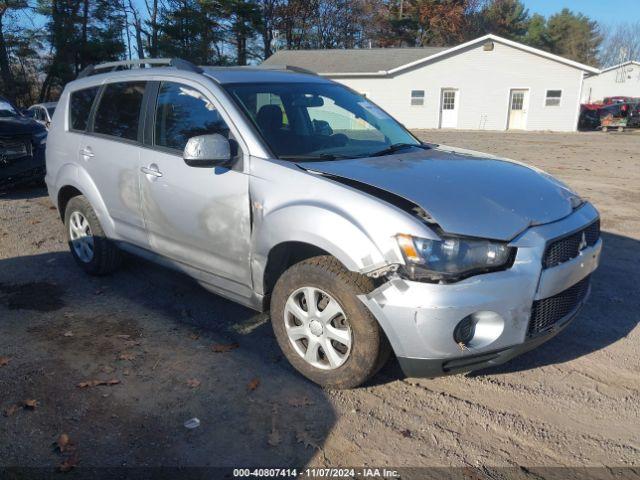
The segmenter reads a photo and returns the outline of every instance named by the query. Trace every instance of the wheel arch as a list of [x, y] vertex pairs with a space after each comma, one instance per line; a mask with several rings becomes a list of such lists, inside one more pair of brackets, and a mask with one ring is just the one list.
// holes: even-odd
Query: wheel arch
[[114, 224], [110, 217], [105, 203], [97, 187], [86, 170], [74, 164], [67, 164], [62, 167], [56, 177], [55, 185], [58, 186], [54, 198], [61, 218], [64, 222], [65, 209], [71, 199], [79, 195], [83, 195], [91, 205], [97, 216], [106, 235], [111, 238], [114, 234]]

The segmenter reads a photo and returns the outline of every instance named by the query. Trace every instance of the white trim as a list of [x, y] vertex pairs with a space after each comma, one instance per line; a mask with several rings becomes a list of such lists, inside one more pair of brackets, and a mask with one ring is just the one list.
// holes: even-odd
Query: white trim
[[597, 74], [602, 73], [599, 69], [538, 49], [492, 34], [489, 34], [440, 52], [409, 63], [386, 71], [370, 72], [353, 72], [317, 73], [322, 76], [333, 77], [380, 77], [389, 76], [399, 72], [416, 66], [426, 62], [435, 60], [468, 47], [485, 41], [490, 40], [543, 57], [590, 73]]
[[633, 64], [634, 65], [640, 66], [640, 62], [631, 60], [633, 61], [629, 61], [621, 63], [617, 65], [612, 66], [605, 69], [600, 70], [599, 74], [602, 74], [607, 72], [613, 70], [629, 65]]

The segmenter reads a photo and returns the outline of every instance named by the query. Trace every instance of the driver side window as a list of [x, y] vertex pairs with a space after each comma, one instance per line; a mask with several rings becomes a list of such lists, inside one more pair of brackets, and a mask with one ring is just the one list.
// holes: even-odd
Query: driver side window
[[162, 82], [157, 98], [154, 131], [154, 145], [181, 151], [183, 151], [189, 139], [195, 136], [218, 133], [229, 139], [229, 128], [213, 104], [200, 92], [192, 87], [182, 84], [171, 82]]

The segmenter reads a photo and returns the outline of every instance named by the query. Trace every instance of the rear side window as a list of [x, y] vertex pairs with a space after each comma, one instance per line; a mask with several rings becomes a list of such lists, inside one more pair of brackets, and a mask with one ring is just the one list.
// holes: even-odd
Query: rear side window
[[216, 108], [201, 92], [189, 86], [171, 82], [163, 82], [158, 95], [155, 119], [155, 145], [182, 151], [185, 147], [188, 140], [195, 136], [217, 133], [229, 138], [229, 129]]
[[93, 132], [130, 140], [137, 140], [142, 103], [146, 82], [121, 82], [107, 85], [101, 97], [95, 116]]
[[70, 121], [71, 129], [82, 131], [86, 130], [92, 105], [98, 92], [99, 88], [97, 87], [94, 87], [76, 91], [71, 93], [70, 106]]

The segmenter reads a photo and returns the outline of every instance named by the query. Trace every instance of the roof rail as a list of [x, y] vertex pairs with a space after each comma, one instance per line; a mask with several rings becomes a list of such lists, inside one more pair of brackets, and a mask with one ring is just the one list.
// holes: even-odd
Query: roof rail
[[259, 65], [259, 68], [262, 68], [272, 70], [284, 70], [299, 73], [307, 74], [317, 76], [319, 75], [315, 72], [304, 68], [291, 65], [273, 65]]
[[186, 60], [178, 58], [153, 58], [149, 59], [135, 59], [119, 61], [108, 62], [97, 65], [89, 65], [78, 74], [77, 80], [94, 74], [103, 73], [102, 70], [111, 71], [117, 71], [136, 66], [139, 68], [146, 68], [146, 66], [170, 66], [180, 70], [191, 71], [196, 73], [200, 73], [204, 72], [201, 68]]

